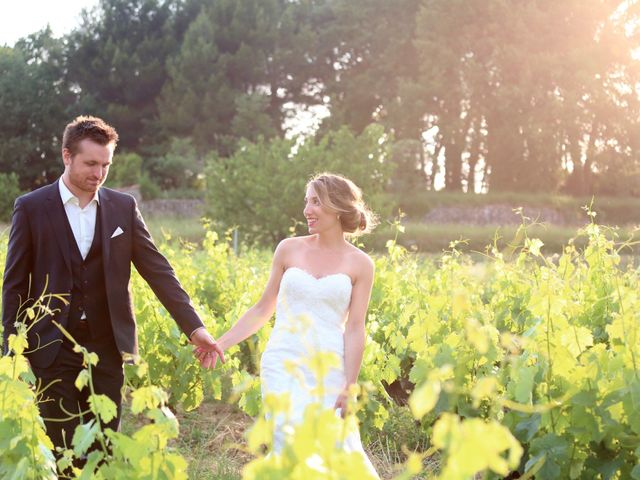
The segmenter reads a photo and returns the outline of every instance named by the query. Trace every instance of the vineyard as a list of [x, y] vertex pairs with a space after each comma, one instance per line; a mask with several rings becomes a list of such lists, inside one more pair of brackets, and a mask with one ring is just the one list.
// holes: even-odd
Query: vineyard
[[[404, 455], [393, 478], [640, 479], [640, 268], [620, 263], [626, 244], [607, 228], [592, 223], [578, 232], [580, 248], [569, 242], [561, 255], [545, 256], [545, 246], [521, 229], [519, 245], [501, 251], [489, 245], [479, 263], [463, 252], [464, 245], [455, 243], [437, 258], [430, 259], [411, 253], [390, 240], [385, 255], [376, 256], [376, 275], [367, 324], [367, 344], [360, 377], [361, 390], [353, 393], [355, 413], [342, 420], [330, 412], [310, 408], [281, 455], [269, 455], [271, 414], [283, 409], [287, 398], [267, 397], [263, 412], [257, 366], [271, 329], [268, 325], [255, 336], [227, 352], [227, 363], [205, 372], [193, 359], [190, 345], [142, 279], [136, 275], [132, 285], [139, 328], [140, 358], [126, 368], [129, 409], [142, 420], [130, 433], [103, 431], [95, 422], [79, 427], [62, 461], [70, 465], [73, 457], [83, 455], [95, 440], [103, 446], [89, 454], [87, 465], [76, 473], [78, 478], [124, 478], [169, 479], [188, 478], [189, 464], [173, 445], [181, 433], [174, 412], [197, 410], [204, 400], [231, 403], [255, 419], [240, 447], [252, 456], [241, 474], [246, 479], [368, 478], [361, 459], [335, 449], [335, 435], [358, 425], [365, 445], [383, 430], [392, 433]], [[166, 241], [162, 247], [213, 336], [221, 336], [259, 296], [268, 276], [271, 253], [245, 248], [235, 254], [227, 241], [208, 231], [201, 247]], [[0, 358], [0, 478], [56, 478], [54, 458], [35, 404], [38, 395], [24, 355], [26, 329], [47, 312], [47, 295], [22, 313], [19, 335], [11, 340], [14, 356]], [[115, 409], [106, 397], [95, 395], [90, 407], [103, 419], [111, 418]], [[78, 377], [77, 386], [91, 388], [91, 366], [97, 359], [84, 351], [88, 370]], [[321, 355], [314, 359], [319, 375], [332, 359]], [[6, 238], [0, 240], [0, 263], [4, 265]]]

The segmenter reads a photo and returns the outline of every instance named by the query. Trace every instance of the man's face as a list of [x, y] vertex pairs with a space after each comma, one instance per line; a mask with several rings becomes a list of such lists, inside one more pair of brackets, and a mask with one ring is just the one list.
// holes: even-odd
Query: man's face
[[107, 178], [108, 171], [111, 164], [114, 148], [113, 144], [105, 145], [101, 145], [89, 139], [84, 139], [78, 143], [76, 155], [72, 155], [69, 150], [63, 148], [63, 158], [66, 172], [69, 180], [73, 187], [88, 193], [95, 193]]

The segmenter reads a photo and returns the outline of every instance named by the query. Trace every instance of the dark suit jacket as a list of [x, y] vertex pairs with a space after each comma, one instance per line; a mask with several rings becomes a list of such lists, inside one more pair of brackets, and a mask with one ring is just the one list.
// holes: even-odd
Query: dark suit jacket
[[[102, 251], [110, 319], [117, 347], [122, 352], [137, 353], [136, 325], [129, 288], [130, 275], [132, 262], [186, 335], [203, 325], [169, 263], [155, 246], [132, 196], [102, 187], [99, 191]], [[14, 325], [21, 301], [29, 305], [42, 293], [69, 294], [72, 288], [72, 279], [69, 242], [65, 224], [67, 220], [57, 182], [20, 197], [16, 200], [8, 246], [2, 296], [3, 345], [6, 354], [8, 336], [16, 331]], [[60, 347], [61, 332], [52, 322], [53, 318], [66, 328], [69, 315], [69, 305], [54, 299], [49, 306], [55, 312], [32, 325], [28, 335], [30, 352], [27, 356], [32, 364], [46, 369], [54, 360]], [[118, 226], [124, 232], [111, 239]]]

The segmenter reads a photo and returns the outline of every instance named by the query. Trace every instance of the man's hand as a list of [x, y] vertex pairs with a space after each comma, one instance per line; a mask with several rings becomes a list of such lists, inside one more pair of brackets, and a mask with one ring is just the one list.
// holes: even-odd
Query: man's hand
[[206, 369], [213, 369], [217, 362], [218, 356], [223, 364], [225, 361], [223, 351], [218, 344], [208, 332], [205, 328], [199, 328], [191, 334], [190, 342], [195, 346], [194, 353], [200, 362], [201, 366]]

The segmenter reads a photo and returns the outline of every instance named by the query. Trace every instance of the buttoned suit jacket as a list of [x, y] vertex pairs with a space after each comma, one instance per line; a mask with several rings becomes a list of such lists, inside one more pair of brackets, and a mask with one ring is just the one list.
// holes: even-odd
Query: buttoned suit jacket
[[[2, 292], [3, 350], [8, 354], [8, 337], [16, 331], [15, 324], [20, 314], [30, 327], [28, 334], [29, 346], [27, 356], [30, 362], [37, 367], [46, 368], [54, 361], [59, 350], [63, 334], [52, 321], [56, 321], [66, 328], [69, 320], [69, 296], [73, 286], [70, 245], [65, 223], [67, 219], [59, 191], [58, 181], [18, 198], [15, 203], [7, 253]], [[187, 336], [203, 325], [188, 296], [180, 284], [171, 265], [155, 246], [137, 206], [135, 199], [130, 195], [103, 187], [99, 189], [99, 200], [103, 265], [110, 320], [117, 348], [123, 353], [137, 354], [138, 348], [136, 323], [130, 290], [131, 265], [133, 264], [180, 327]], [[52, 297], [47, 305], [51, 312], [42, 312], [37, 322], [30, 322], [25, 312], [42, 293], [67, 295], [66, 301]]]

